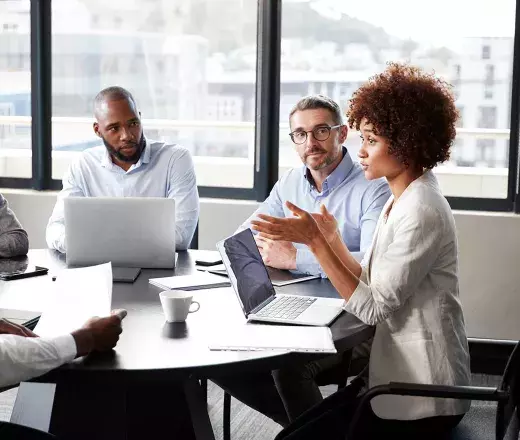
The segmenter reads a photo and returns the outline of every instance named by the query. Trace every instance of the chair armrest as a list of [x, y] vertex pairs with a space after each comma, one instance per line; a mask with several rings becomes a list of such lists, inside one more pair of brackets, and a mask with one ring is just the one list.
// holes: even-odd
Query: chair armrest
[[[418, 396], [440, 398], [449, 398], [470, 400], [499, 401], [508, 398], [507, 393], [492, 387], [458, 386], [436, 385], [411, 383], [397, 382], [390, 382], [387, 386], [383, 386], [382, 390], [378, 392], [374, 392], [373, 396], [369, 397], [369, 401], [378, 394], [386, 394], [408, 396]], [[367, 394], [380, 387], [375, 387], [367, 391]]]
[[455, 386], [437, 385], [410, 383], [393, 382], [388, 383], [390, 384], [377, 386], [370, 389], [361, 397], [355, 413], [350, 424], [348, 439], [355, 439], [355, 433], [363, 412], [373, 398], [382, 395], [419, 396], [437, 398], [448, 398], [468, 400], [495, 401], [499, 401], [508, 400], [508, 393], [495, 388], [487, 387]]

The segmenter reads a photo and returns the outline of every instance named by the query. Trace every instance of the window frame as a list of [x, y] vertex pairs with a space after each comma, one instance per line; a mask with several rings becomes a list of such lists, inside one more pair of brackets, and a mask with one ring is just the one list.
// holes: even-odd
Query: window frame
[[[279, 125], [281, 40], [282, 0], [258, 0], [257, 34], [256, 108], [254, 171], [254, 188], [235, 188], [198, 186], [200, 197], [264, 201], [278, 179], [279, 153], [279, 130], [273, 128]], [[32, 132], [32, 179], [0, 177], [0, 186], [10, 188], [44, 190], [61, 190], [61, 181], [52, 179], [52, 63], [51, 0], [30, 0], [31, 40], [31, 88]], [[520, 0], [516, 0], [515, 27], [512, 72], [507, 199], [460, 197], [446, 197], [453, 209], [477, 211], [499, 211], [520, 213], [520, 182], [518, 174], [520, 113]]]

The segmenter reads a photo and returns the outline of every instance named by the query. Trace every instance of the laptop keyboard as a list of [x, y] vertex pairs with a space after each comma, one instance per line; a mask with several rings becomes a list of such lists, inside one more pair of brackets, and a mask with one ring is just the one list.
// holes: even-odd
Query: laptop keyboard
[[316, 301], [316, 298], [293, 296], [280, 296], [263, 308], [257, 315], [258, 317], [274, 318], [291, 320], [295, 319], [304, 311]]

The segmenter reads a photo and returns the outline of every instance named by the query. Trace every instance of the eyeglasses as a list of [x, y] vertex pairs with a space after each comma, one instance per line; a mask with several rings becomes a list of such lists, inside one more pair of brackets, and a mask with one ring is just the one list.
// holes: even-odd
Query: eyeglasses
[[327, 140], [330, 136], [331, 130], [338, 128], [343, 126], [341, 124], [330, 127], [328, 126], [323, 126], [317, 127], [310, 131], [305, 131], [301, 130], [295, 131], [289, 134], [294, 144], [302, 144], [307, 141], [308, 133], [312, 133], [315, 140], [319, 141], [323, 141]]

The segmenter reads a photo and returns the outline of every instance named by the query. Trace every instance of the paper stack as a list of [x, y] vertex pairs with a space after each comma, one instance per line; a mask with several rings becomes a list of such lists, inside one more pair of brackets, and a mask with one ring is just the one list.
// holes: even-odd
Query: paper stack
[[326, 327], [294, 326], [284, 326], [246, 323], [240, 326], [221, 329], [216, 329], [210, 336], [210, 340], [208, 347], [212, 350], [251, 351], [264, 351], [322, 353], [336, 353], [330, 329]]
[[223, 276], [210, 274], [206, 272], [199, 272], [193, 275], [179, 276], [156, 278], [150, 279], [149, 282], [150, 283], [164, 289], [169, 290], [175, 289], [180, 290], [197, 290], [231, 286], [228, 278]]

